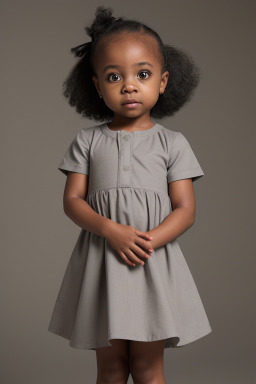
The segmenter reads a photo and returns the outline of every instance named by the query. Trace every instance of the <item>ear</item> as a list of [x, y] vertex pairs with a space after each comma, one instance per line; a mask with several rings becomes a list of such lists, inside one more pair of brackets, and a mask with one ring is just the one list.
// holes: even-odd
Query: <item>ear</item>
[[95, 85], [97, 91], [99, 95], [100, 96], [101, 96], [101, 92], [98, 79], [95, 75], [92, 77], [92, 79]]
[[162, 74], [160, 86], [160, 91], [158, 92], [162, 94], [163, 92], [164, 94], [165, 89], [167, 85], [169, 76], [169, 72], [167, 71], [166, 71]]

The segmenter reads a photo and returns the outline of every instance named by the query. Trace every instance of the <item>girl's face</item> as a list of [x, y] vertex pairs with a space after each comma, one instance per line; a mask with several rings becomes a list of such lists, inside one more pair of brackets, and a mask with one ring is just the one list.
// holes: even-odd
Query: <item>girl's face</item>
[[[150, 111], [156, 103], [159, 97], [159, 94], [164, 92], [168, 80], [169, 72], [167, 71], [161, 74], [161, 67], [160, 54], [157, 43], [151, 36], [134, 33], [121, 33], [107, 38], [103, 38], [99, 42], [95, 52], [94, 61], [94, 70], [97, 75], [92, 78], [98, 92], [103, 98], [106, 105], [114, 112], [115, 116], [124, 120], [131, 118], [150, 117]], [[138, 102], [135, 105], [123, 104], [130, 99], [134, 99]]]

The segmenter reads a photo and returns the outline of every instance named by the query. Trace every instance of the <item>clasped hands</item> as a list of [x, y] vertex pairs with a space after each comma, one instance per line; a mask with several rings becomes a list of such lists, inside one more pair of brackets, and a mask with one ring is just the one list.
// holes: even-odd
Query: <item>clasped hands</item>
[[105, 233], [105, 237], [111, 246], [113, 247], [126, 263], [132, 266], [136, 266], [138, 264], [144, 265], [146, 263], [138, 257], [148, 259], [152, 256], [149, 255], [154, 251], [153, 246], [153, 237], [146, 232], [141, 231], [131, 226], [118, 223], [113, 221], [108, 224], [107, 229]]

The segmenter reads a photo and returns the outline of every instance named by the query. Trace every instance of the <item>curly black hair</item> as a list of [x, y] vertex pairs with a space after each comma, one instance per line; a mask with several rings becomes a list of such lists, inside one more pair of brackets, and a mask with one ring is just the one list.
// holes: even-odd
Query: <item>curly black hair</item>
[[95, 18], [91, 26], [83, 28], [93, 40], [70, 49], [75, 57], [80, 57], [80, 59], [71, 70], [63, 85], [63, 94], [71, 106], [75, 108], [78, 113], [84, 117], [98, 121], [111, 120], [114, 116], [113, 111], [107, 107], [102, 98], [100, 98], [93, 82], [92, 77], [95, 73], [93, 67], [94, 52], [98, 42], [101, 38], [125, 31], [143, 33], [152, 36], [157, 41], [159, 49], [162, 66], [162, 73], [167, 70], [170, 75], [164, 93], [159, 95], [158, 101], [150, 111], [150, 116], [161, 119], [166, 116], [171, 116], [181, 108], [186, 102], [190, 100], [194, 90], [198, 85], [200, 77], [200, 70], [191, 57], [183, 51], [172, 46], [163, 44], [162, 40], [156, 32], [144, 24], [138, 21], [125, 19], [121, 17], [116, 18], [112, 16], [112, 9], [109, 7], [100, 6], [96, 9]]

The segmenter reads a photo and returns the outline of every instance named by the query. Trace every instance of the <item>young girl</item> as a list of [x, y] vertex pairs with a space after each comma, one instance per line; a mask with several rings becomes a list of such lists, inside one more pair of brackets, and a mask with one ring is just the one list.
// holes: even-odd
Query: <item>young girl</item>
[[48, 330], [69, 340], [70, 347], [96, 351], [98, 374], [96, 383], [126, 383], [130, 373], [135, 383], [164, 383], [163, 353], [165, 348], [184, 346], [208, 334], [212, 331], [195, 283], [176, 239], [195, 222], [195, 201], [193, 182], [205, 175], [190, 145], [183, 134], [152, 121], [151, 117], [160, 118], [173, 115], [188, 101], [199, 81], [199, 70], [189, 56], [180, 50], [164, 44], [158, 34], [146, 25], [136, 21], [113, 17], [111, 8], [98, 7], [92, 26], [85, 28], [92, 41], [71, 49], [79, 60], [64, 83], [64, 95], [79, 114], [103, 123], [79, 130], [57, 168], [67, 176], [63, 200], [64, 212], [76, 224], [82, 228], [70, 258], [57, 298]]

